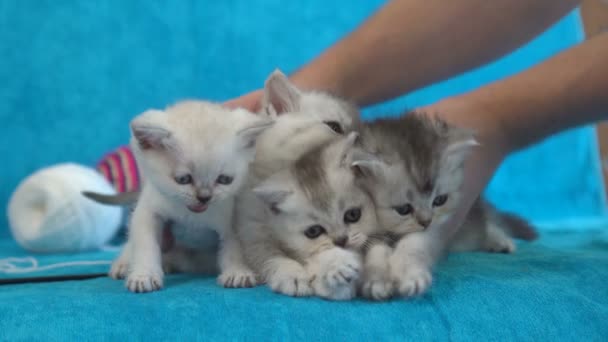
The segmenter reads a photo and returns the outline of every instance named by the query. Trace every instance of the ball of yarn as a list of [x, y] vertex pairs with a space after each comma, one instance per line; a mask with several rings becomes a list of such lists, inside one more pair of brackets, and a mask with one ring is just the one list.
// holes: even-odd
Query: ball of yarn
[[114, 189], [104, 177], [93, 169], [70, 163], [66, 163], [39, 170], [22, 181], [12, 195], [8, 208], [8, 215], [11, 232], [17, 242], [24, 248], [30, 251], [43, 253], [74, 252], [99, 248], [109, 241], [120, 227], [122, 208], [99, 204], [83, 196], [80, 192], [84, 190], [110, 194], [115, 194]]

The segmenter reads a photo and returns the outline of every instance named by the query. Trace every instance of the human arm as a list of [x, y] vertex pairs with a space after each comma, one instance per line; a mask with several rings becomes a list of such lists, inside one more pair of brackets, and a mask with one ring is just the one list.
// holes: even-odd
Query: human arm
[[455, 124], [472, 128], [478, 132], [478, 138], [481, 145], [475, 148], [465, 167], [464, 194], [459, 210], [445, 228], [445, 232], [452, 235], [462, 222], [473, 202], [482, 191], [505, 156], [563, 130], [603, 119], [608, 113], [608, 33], [604, 33], [562, 53], [526, 71], [463, 95], [447, 99], [423, 109], [428, 113], [436, 113]]
[[[481, 0], [437, 1], [395, 0], [387, 3], [359, 27], [295, 73], [291, 78], [296, 85], [304, 89], [324, 90], [349, 99], [363, 106], [380, 102], [450, 77], [498, 58], [530, 40], [575, 7], [581, 1], [575, 0], [545, 0], [525, 1], [497, 0], [489, 2]], [[229, 102], [230, 105], [241, 106], [254, 110], [258, 107], [262, 92], [256, 91]]]

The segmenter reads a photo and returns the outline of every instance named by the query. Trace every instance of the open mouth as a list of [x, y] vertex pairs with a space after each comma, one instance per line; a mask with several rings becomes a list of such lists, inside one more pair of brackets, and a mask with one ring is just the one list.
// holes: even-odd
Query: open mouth
[[190, 211], [196, 213], [200, 213], [204, 212], [207, 208], [208, 207], [207, 204], [202, 204], [198, 203], [200, 204], [188, 205], [187, 207]]

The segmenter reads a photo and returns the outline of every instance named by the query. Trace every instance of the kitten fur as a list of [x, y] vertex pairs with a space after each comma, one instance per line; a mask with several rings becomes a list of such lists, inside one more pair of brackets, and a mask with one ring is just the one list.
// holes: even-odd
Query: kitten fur
[[356, 183], [357, 174], [351, 166], [350, 152], [357, 135], [353, 132], [346, 137], [335, 138], [331, 143], [312, 150], [302, 156], [290, 168], [281, 170], [262, 182], [247, 195], [261, 200], [249, 200], [253, 205], [244, 208], [240, 217], [243, 224], [238, 225], [240, 236], [243, 242], [245, 258], [273, 291], [292, 296], [314, 295], [335, 300], [351, 299], [356, 293], [356, 285], [361, 267], [360, 254], [354, 251], [363, 246], [368, 232], [372, 231], [376, 224], [375, 211], [370, 197]]
[[361, 125], [361, 142], [365, 151], [352, 158], [364, 175], [363, 185], [373, 197], [380, 229], [368, 241], [364, 280], [361, 291], [364, 296], [374, 299], [385, 299], [394, 293], [406, 296], [416, 295], [425, 292], [432, 280], [430, 270], [435, 258], [442, 254], [445, 243], [451, 251], [465, 251], [514, 252], [515, 246], [509, 235], [529, 240], [536, 237], [534, 230], [524, 221], [514, 216], [499, 212], [483, 199], [479, 199], [471, 211], [462, 227], [451, 241], [443, 241], [441, 234], [432, 233], [452, 215], [458, 204], [461, 194], [464, 161], [471, 148], [477, 144], [471, 131], [453, 126], [438, 118], [412, 113], [396, 119], [383, 119]]
[[[265, 83], [261, 110], [259, 114], [275, 121], [274, 125], [262, 133], [256, 140], [256, 157], [251, 166], [252, 171], [249, 178], [249, 185], [252, 186], [262, 179], [287, 166], [304, 153], [309, 150], [321, 145], [334, 138], [345, 131], [349, 131], [358, 122], [359, 114], [357, 107], [345, 101], [322, 92], [303, 92], [293, 85], [281, 71], [275, 70], [268, 78]], [[182, 247], [178, 250], [169, 250], [163, 254], [163, 260], [166, 268], [183, 272], [210, 272], [209, 263], [180, 262], [185, 260]], [[136, 192], [113, 195], [106, 195], [89, 192], [82, 192], [85, 196], [104, 204], [117, 205], [134, 204], [140, 195]], [[110, 273], [112, 277], [122, 277], [126, 272], [127, 262], [120, 262], [115, 264]], [[118, 260], [128, 260], [128, 248], [124, 248], [126, 255]], [[241, 205], [248, 206], [247, 200], [243, 200]], [[196, 259], [208, 260], [205, 252], [205, 257]], [[173, 253], [179, 253], [174, 258]], [[253, 201], [259, 201], [256, 197]]]
[[[210, 232], [216, 232], [221, 240], [219, 258], [220, 275], [217, 280], [226, 287], [255, 286], [255, 275], [242, 260], [240, 244], [233, 231], [234, 198], [247, 180], [248, 166], [255, 156], [255, 139], [266, 129], [272, 125], [272, 121], [241, 109], [230, 110], [219, 105], [201, 101], [184, 101], [169, 107], [164, 111], [150, 110], [135, 118], [131, 123], [132, 138], [131, 145], [143, 178], [142, 191], [131, 218], [128, 242], [112, 268], [111, 275], [118, 278], [126, 276], [126, 285], [132, 292], [147, 292], [157, 290], [163, 286], [163, 275], [160, 243], [163, 229], [170, 225], [177, 243], [181, 246], [197, 249], [205, 242], [191, 238], [197, 236], [208, 237]], [[179, 259], [184, 250], [178, 249], [173, 257]]]
[[[285, 74], [277, 69], [266, 79], [259, 114], [275, 121], [274, 125], [261, 134], [258, 138], [256, 144], [256, 157], [251, 166], [252, 173], [257, 179], [262, 179], [283, 168], [287, 167], [300, 156], [314, 148], [323, 145], [337, 136], [350, 131], [359, 123], [359, 111], [356, 106], [344, 100], [324, 92], [314, 91], [302, 91], [289, 81]], [[115, 195], [107, 195], [84, 191], [83, 195], [100, 203], [114, 205], [123, 205], [135, 203], [138, 196], [137, 192], [124, 193]]]
[[279, 70], [275, 70], [268, 78], [265, 83], [260, 113], [275, 120], [275, 125], [263, 133], [258, 139], [256, 157], [251, 167], [253, 176], [258, 179], [263, 179], [280, 170], [287, 167], [306, 152], [317, 147], [325, 144], [336, 137], [352, 130], [355, 125], [359, 123], [359, 112], [357, 107], [341, 99], [323, 92], [307, 91], [302, 91], [289, 81], [287, 77]]

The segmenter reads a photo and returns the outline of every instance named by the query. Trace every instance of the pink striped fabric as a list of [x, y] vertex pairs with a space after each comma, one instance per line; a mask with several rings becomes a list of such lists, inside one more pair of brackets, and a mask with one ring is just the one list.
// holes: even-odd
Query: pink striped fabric
[[139, 175], [135, 159], [132, 152], [128, 146], [122, 146], [108, 153], [101, 159], [97, 165], [97, 170], [104, 175], [113, 186], [117, 192], [127, 192], [139, 190], [140, 185], [139, 179]]

